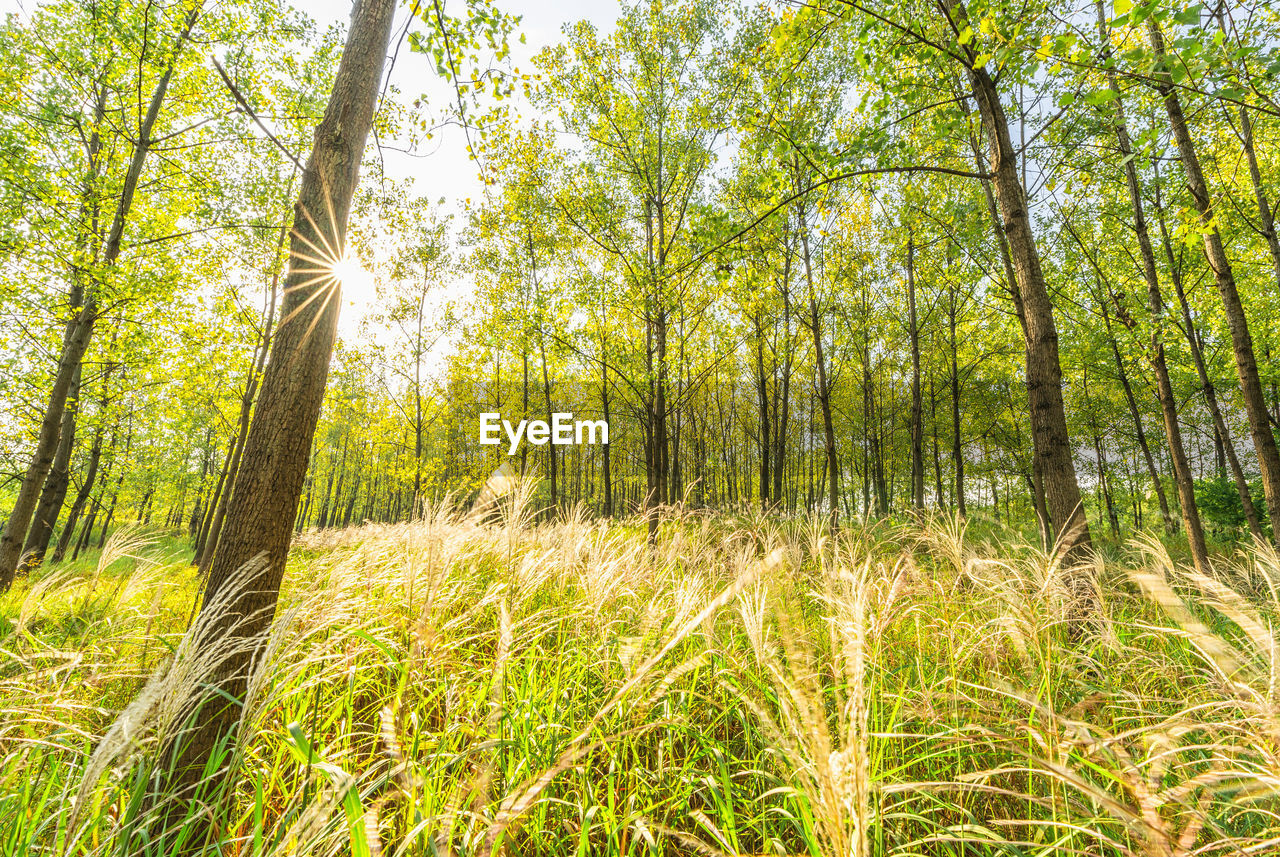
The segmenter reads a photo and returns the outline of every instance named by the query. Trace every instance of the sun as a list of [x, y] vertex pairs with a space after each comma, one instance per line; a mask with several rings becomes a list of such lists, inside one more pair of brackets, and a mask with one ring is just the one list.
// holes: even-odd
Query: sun
[[367, 290], [372, 284], [372, 276], [364, 267], [355, 253], [347, 252], [330, 264], [330, 273], [346, 290], [361, 292]]

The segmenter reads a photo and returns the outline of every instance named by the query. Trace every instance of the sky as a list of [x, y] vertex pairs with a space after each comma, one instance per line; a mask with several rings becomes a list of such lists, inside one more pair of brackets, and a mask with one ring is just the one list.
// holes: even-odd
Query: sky
[[[451, 127], [441, 130], [422, 153], [412, 154], [385, 147], [381, 153], [388, 178], [411, 181], [416, 193], [434, 200], [444, 198], [444, 213], [455, 212], [455, 224], [461, 223], [464, 201], [482, 199], [485, 189], [477, 177], [476, 165], [469, 160], [462, 130]], [[531, 69], [531, 58], [546, 46], [560, 42], [562, 26], [586, 18], [608, 33], [621, 8], [617, 0], [494, 0], [501, 10], [523, 17], [518, 31], [525, 35], [525, 44], [518, 43], [518, 36], [512, 36], [512, 65], [522, 70]], [[388, 81], [400, 89], [403, 99], [411, 101], [422, 93], [431, 107], [449, 103], [454, 96], [450, 87], [436, 75], [428, 57], [411, 53], [406, 45], [401, 48]], [[360, 335], [360, 322], [375, 300], [373, 281], [353, 270], [344, 286], [344, 304], [339, 334], [348, 339]], [[330, 22], [349, 20], [351, 0], [310, 0], [303, 5], [323, 30]], [[443, 285], [438, 295], [441, 299], [466, 300], [472, 288], [468, 280], [458, 279]], [[447, 0], [444, 11], [457, 14], [464, 12], [464, 0]], [[400, 8], [394, 32], [399, 35], [408, 16], [407, 8]], [[522, 106], [521, 111], [527, 117], [531, 111]]]

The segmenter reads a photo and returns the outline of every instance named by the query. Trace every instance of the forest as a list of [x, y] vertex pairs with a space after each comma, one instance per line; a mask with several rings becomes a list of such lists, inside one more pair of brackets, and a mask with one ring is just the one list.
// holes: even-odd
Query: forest
[[1280, 854], [1280, 330], [1280, 10], [1261, 0], [621, 0], [578, 7], [528, 0], [14, 0], [0, 12], [0, 855], [931, 855], [1187, 857]]

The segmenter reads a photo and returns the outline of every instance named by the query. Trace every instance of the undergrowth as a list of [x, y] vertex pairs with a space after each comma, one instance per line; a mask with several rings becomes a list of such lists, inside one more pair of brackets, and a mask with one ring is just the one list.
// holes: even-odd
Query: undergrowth
[[[670, 513], [650, 546], [642, 521], [594, 521], [579, 513], [537, 524], [517, 500], [493, 521], [435, 508], [414, 523], [305, 533], [295, 547], [273, 632], [229, 759], [237, 766], [236, 791], [209, 807], [222, 854], [494, 854], [1123, 855], [1264, 854], [1280, 845], [1280, 652], [1275, 633], [1280, 563], [1267, 547], [1216, 558], [1214, 577], [1196, 576], [1148, 538], [1096, 560], [1097, 618], [1084, 630], [1066, 623], [1072, 613], [1057, 556], [1017, 542], [988, 521], [981, 538], [953, 518], [847, 526], [834, 535], [816, 521]], [[199, 670], [183, 640], [198, 587], [195, 571], [136, 529], [115, 535], [97, 561], [42, 571], [0, 600], [0, 847], [6, 855], [124, 855], [153, 853], [143, 792], [174, 701]]]

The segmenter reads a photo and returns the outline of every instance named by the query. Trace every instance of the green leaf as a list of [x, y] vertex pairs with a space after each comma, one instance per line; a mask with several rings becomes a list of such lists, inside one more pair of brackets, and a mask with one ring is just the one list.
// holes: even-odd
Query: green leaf
[[1176, 23], [1188, 26], [1200, 25], [1202, 8], [1200, 4], [1196, 4], [1178, 12], [1173, 16]]

